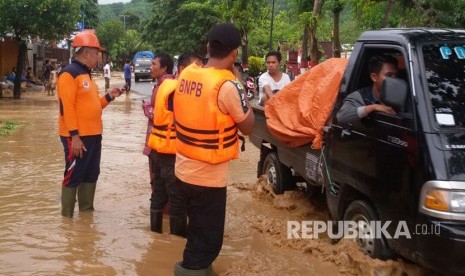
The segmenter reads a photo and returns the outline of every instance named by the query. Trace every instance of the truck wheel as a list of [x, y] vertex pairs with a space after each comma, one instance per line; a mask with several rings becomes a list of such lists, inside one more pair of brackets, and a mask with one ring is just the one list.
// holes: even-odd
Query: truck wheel
[[290, 169], [281, 163], [280, 162], [278, 156], [276, 152], [269, 152], [264, 161], [263, 166], [262, 174], [266, 174], [268, 184], [272, 185], [274, 193], [279, 194], [283, 194], [286, 188], [291, 186], [292, 176]]
[[135, 82], [139, 82], [139, 77], [135, 77]]
[[356, 200], [349, 205], [344, 215], [344, 221], [353, 221], [357, 223], [357, 236], [355, 240], [363, 252], [373, 258], [387, 259], [393, 256], [392, 252], [387, 245], [384, 238], [375, 238], [376, 231], [370, 223], [378, 220], [375, 210], [371, 205], [361, 200]]

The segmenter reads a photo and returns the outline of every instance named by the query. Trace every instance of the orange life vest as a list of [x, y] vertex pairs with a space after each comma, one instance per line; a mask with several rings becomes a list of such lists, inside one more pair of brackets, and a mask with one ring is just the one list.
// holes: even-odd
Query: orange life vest
[[158, 89], [156, 95], [154, 110], [153, 128], [148, 141], [148, 146], [160, 153], [175, 154], [176, 150], [175, 144], [176, 134], [174, 123], [174, 116], [172, 111], [168, 110], [168, 100], [177, 87], [177, 80], [167, 79], [162, 82], [162, 83]]
[[237, 127], [231, 116], [222, 113], [218, 106], [218, 94], [221, 87], [226, 81], [236, 79], [231, 71], [212, 68], [202, 68], [192, 63], [180, 75], [174, 98], [174, 112], [176, 124], [176, 147], [177, 151], [189, 158], [213, 164], [225, 162], [238, 157], [238, 140]]

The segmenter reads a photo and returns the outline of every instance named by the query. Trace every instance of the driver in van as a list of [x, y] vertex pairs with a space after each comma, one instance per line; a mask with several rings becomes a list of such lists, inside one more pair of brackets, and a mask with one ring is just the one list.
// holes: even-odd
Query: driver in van
[[378, 55], [370, 58], [368, 68], [372, 85], [371, 87], [366, 87], [350, 93], [345, 99], [341, 108], [336, 115], [338, 123], [345, 124], [352, 123], [367, 116], [375, 111], [381, 112], [393, 115], [397, 113], [390, 107], [385, 105], [380, 101], [380, 97], [383, 80], [387, 77], [397, 77], [398, 69], [398, 63], [395, 57], [388, 55]]

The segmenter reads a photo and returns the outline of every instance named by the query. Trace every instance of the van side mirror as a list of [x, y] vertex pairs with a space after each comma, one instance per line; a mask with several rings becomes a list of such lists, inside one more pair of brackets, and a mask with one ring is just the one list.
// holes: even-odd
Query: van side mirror
[[381, 102], [388, 106], [392, 107], [396, 112], [404, 112], [405, 108], [406, 101], [408, 94], [408, 85], [403, 79], [388, 77], [387, 76], [383, 82], [380, 97]]

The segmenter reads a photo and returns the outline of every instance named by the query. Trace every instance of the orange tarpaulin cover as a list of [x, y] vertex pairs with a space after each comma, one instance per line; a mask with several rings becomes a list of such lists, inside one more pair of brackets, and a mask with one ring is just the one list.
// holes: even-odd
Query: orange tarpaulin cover
[[322, 130], [337, 97], [340, 85], [348, 60], [339, 58], [332, 58], [314, 67], [283, 88], [266, 103], [265, 108], [265, 114], [268, 129], [272, 135], [288, 146], [295, 147], [303, 145], [312, 141], [312, 147], [319, 150], [322, 146]]

